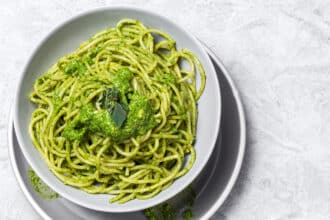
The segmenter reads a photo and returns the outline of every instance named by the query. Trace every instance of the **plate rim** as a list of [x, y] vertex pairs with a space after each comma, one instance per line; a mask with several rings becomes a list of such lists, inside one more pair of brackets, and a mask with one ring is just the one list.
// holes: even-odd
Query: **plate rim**
[[[40, 216], [44, 219], [51, 220], [51, 217], [47, 215], [47, 214], [29, 192], [23, 179], [21, 175], [20, 174], [19, 170], [15, 156], [15, 153], [13, 139], [14, 126], [13, 119], [13, 107], [11, 107], [9, 119], [7, 135], [8, 145], [8, 155], [9, 153], [10, 164], [14, 173], [16, 181], [17, 181], [20, 189], [23, 193], [27, 199], [30, 204], [36, 212]], [[23, 155], [24, 159], [26, 158]]]
[[[206, 57], [206, 62], [214, 73], [217, 79], [217, 76], [215, 68], [209, 55], [200, 41], [195, 36], [172, 20], [163, 15], [141, 7], [125, 5], [113, 5], [115, 6], [99, 7], [85, 10], [70, 17], [57, 25], [47, 33], [32, 51], [32, 52], [24, 66], [18, 79], [18, 85], [15, 91], [13, 106], [13, 121], [18, 143], [22, 145], [24, 142], [18, 120], [19, 102], [19, 96], [26, 70], [36, 54], [46, 41], [51, 38], [53, 34], [69, 23], [90, 14], [106, 11], [126, 10], [139, 12], [157, 17], [167, 22], [180, 30], [192, 40], [201, 50], [202, 56]], [[187, 179], [186, 183], [178, 187], [180, 188], [175, 194], [169, 193], [151, 205], [154, 206], [174, 197], [178, 193], [182, 191], [188, 184], [193, 182], [198, 176], [206, 165], [208, 160], [214, 151], [217, 139], [216, 133], [217, 135], [220, 131], [222, 112], [222, 108], [221, 89], [219, 81], [216, 79], [216, 86], [220, 92], [214, 94], [219, 101], [216, 106], [218, 109], [216, 121], [217, 126], [216, 127], [215, 136], [211, 142], [212, 149], [207, 154], [207, 160], [202, 160], [202, 166], [196, 168], [196, 174]], [[81, 206], [98, 211], [115, 213], [119, 213], [139, 211], [150, 206], [149, 204], [145, 207], [131, 208], [130, 210], [116, 209], [102, 209], [91, 203], [82, 202], [76, 197], [70, 196], [65, 190], [61, 190], [62, 196], [72, 202]], [[44, 176], [33, 162], [32, 159], [27, 152], [24, 147], [21, 147], [22, 152], [26, 159], [36, 172], [52, 189], [56, 188], [47, 178], [43, 178]]]
[[[240, 127], [240, 138], [237, 157], [235, 164], [234, 169], [222, 193], [217, 200], [208, 210], [204, 215], [202, 219], [208, 219], [212, 217], [219, 209], [228, 197], [234, 186], [236, 182], [240, 172], [243, 162], [245, 154], [246, 146], [246, 122], [244, 110], [239, 93], [233, 81], [222, 62], [217, 56], [206, 44], [202, 42], [204, 48], [209, 55], [215, 62], [219, 66], [228, 82], [232, 91], [238, 111]], [[19, 172], [15, 155], [13, 144], [13, 131], [14, 127], [13, 118], [13, 106], [10, 113], [8, 131], [7, 135], [9, 146], [9, 157], [11, 166], [14, 172], [15, 177], [19, 185], [25, 196], [36, 212], [44, 219], [52, 219], [40, 206], [32, 196], [29, 192]]]
[[246, 150], [246, 120], [244, 108], [242, 102], [241, 97], [237, 88], [228, 72], [223, 63], [213, 51], [203, 42], [202, 43], [204, 47], [207, 52], [211, 57], [219, 66], [223, 74], [227, 80], [229, 84], [233, 94], [235, 98], [235, 102], [237, 106], [239, 122], [240, 126], [240, 132], [239, 145], [238, 150], [237, 157], [233, 171], [226, 186], [224, 190], [220, 196], [210, 209], [205, 214], [203, 219], [208, 219], [212, 217], [219, 209], [228, 197], [235, 185], [240, 174], [244, 159]]

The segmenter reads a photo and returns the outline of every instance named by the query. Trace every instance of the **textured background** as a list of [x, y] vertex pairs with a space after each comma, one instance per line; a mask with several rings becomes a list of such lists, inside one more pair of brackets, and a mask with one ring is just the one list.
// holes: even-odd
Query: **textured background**
[[0, 219], [35, 219], [39, 218], [27, 201], [18, 186], [11, 169], [8, 157], [6, 133], [10, 108], [20, 71], [38, 42], [54, 27], [75, 14], [91, 8], [121, 4], [135, 5], [158, 12], [183, 26], [211, 47], [224, 62], [240, 91], [247, 116], [248, 130], [248, 144], [247, 155], [239, 181], [230, 197], [213, 219], [244, 220], [330, 219], [330, 90], [329, 86], [330, 80], [330, 1], [324, 0], [212, 0], [175, 0], [171, 1], [159, 0], [92, 1], [38, 0], [33, 1], [17, 0], [0, 0], [0, 78], [0, 139]]

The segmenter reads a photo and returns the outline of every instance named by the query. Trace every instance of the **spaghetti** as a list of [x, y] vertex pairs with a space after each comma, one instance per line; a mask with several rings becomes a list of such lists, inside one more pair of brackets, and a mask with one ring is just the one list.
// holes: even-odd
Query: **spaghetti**
[[[149, 199], [168, 187], [178, 178], [184, 175], [191, 169], [196, 157], [193, 145], [195, 137], [197, 118], [196, 104], [205, 87], [205, 75], [202, 65], [194, 54], [186, 49], [176, 50], [175, 41], [164, 32], [146, 27], [139, 21], [128, 19], [118, 21], [116, 27], [101, 31], [79, 46], [77, 50], [63, 57], [35, 81], [34, 89], [28, 98], [38, 106], [32, 114], [29, 131], [33, 143], [53, 173], [65, 184], [81, 189], [88, 193], [102, 193], [115, 195], [109, 202], [124, 203], [133, 199]], [[201, 80], [200, 88], [196, 90], [195, 72], [199, 72]], [[188, 70], [182, 67], [183, 60], [189, 64]]]

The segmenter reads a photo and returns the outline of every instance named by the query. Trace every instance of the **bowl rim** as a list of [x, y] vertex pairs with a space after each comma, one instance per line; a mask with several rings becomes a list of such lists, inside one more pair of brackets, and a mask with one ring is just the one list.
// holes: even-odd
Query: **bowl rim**
[[[185, 184], [180, 185], [177, 189], [171, 193], [169, 193], [156, 201], [150, 204], [144, 206], [134, 207], [130, 209], [112, 209], [110, 204], [108, 209], [101, 208], [95, 204], [87, 203], [77, 197], [71, 195], [60, 187], [56, 187], [49, 179], [47, 179], [43, 173], [33, 161], [33, 160], [29, 155], [27, 148], [25, 147], [25, 143], [21, 130], [19, 120], [19, 113], [18, 109], [19, 105], [19, 99], [24, 77], [30, 64], [39, 51], [47, 41], [51, 37], [62, 28], [69, 24], [70, 22], [78, 20], [85, 16], [87, 16], [95, 13], [116, 11], [121, 10], [136, 12], [156, 17], [167, 22], [184, 33], [200, 50], [202, 54], [206, 59], [206, 63], [211, 69], [217, 80], [218, 78], [216, 72], [210, 57], [202, 44], [195, 36], [170, 19], [160, 14], [134, 6], [119, 5], [117, 6], [112, 6], [89, 9], [82, 12], [78, 13], [59, 23], [46, 34], [33, 50], [24, 66], [23, 70], [22, 70], [18, 80], [18, 85], [15, 92], [14, 109], [14, 128], [16, 132], [18, 142], [24, 156], [32, 168], [43, 181], [51, 188], [65, 198], [74, 203], [87, 208], [99, 211], [117, 213], [132, 212], [142, 210], [149, 207], [155, 206], [173, 197], [179, 193], [192, 182], [193, 182], [203, 169], [214, 150], [217, 137], [217, 135], [212, 139], [211, 150], [202, 156], [207, 158], [195, 170], [195, 174], [186, 180]], [[218, 107], [217, 116], [215, 123], [217, 124], [215, 134], [218, 134], [220, 130], [221, 116], [222, 111], [221, 106], [222, 105], [221, 98], [220, 84], [218, 80], [215, 81], [218, 93], [214, 94], [213, 98], [218, 100], [217, 109]]]

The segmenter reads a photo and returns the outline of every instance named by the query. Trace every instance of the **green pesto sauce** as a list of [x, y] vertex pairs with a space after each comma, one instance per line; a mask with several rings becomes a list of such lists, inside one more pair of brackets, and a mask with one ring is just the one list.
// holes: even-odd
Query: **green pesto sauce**
[[158, 81], [166, 84], [174, 84], [176, 82], [176, 78], [175, 75], [168, 73], [164, 73], [162, 74], [158, 74], [156, 77]]
[[79, 116], [70, 124], [64, 129], [63, 134], [64, 137], [72, 141], [77, 140], [81, 141], [87, 133], [96, 133], [105, 137], [109, 137], [113, 140], [117, 141], [121, 141], [138, 135], [143, 135], [149, 130], [153, 128], [156, 124], [153, 112], [150, 103], [146, 97], [141, 95], [133, 94], [130, 98], [128, 106], [128, 113], [127, 118], [124, 124], [121, 128], [118, 128], [114, 122], [109, 116], [109, 112], [105, 110], [97, 111], [90, 105], [85, 106], [81, 108]]
[[116, 87], [120, 92], [123, 96], [126, 93], [131, 91], [132, 90], [131, 81], [133, 77], [133, 73], [127, 68], [124, 68], [120, 69], [115, 73], [113, 78], [112, 80], [114, 87]]
[[84, 74], [87, 69], [82, 60], [80, 59], [75, 59], [73, 60], [68, 62], [65, 67], [64, 70], [65, 73], [71, 75], [76, 73], [81, 76]]
[[60, 106], [62, 102], [61, 98], [58, 94], [57, 91], [52, 98], [52, 102], [54, 107], [54, 112], [57, 112], [58, 111]]
[[60, 66], [66, 74], [71, 75], [76, 75], [83, 76], [87, 70], [86, 63], [90, 65], [94, 63], [93, 58], [103, 49], [101, 48], [97, 47], [90, 50], [81, 58], [77, 58], [69, 61]]
[[49, 199], [54, 199], [59, 197], [59, 195], [43, 182], [32, 169], [29, 169], [28, 171], [28, 175], [32, 188], [44, 199], [51, 200]]

